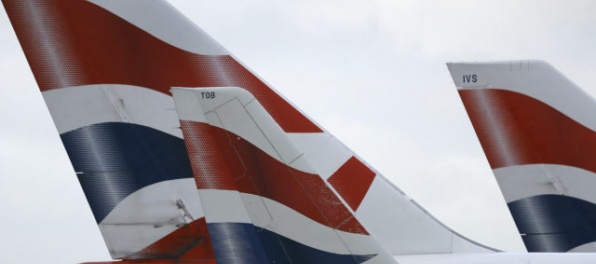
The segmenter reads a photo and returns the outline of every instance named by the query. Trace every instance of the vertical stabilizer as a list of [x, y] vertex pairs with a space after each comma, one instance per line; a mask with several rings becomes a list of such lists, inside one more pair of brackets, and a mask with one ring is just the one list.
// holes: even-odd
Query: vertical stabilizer
[[547, 63], [540, 61], [515, 61], [510, 62], [476, 63], [449, 63], [448, 67], [466, 109], [528, 251], [596, 251], [596, 167], [593, 159], [596, 154], [596, 120], [593, 115], [596, 111], [596, 104], [592, 98]]
[[303, 153], [299, 151], [287, 137], [282, 129], [254, 96], [244, 89], [235, 87], [185, 89], [177, 88], [172, 91], [200, 196], [205, 212], [208, 228], [214, 245], [218, 263], [241, 263], [233, 260], [252, 260], [247, 263], [396, 263], [366, 230], [321, 178]]
[[[179, 128], [173, 102], [167, 90], [171, 85], [189, 80], [178, 76], [192, 72], [196, 64], [187, 58], [188, 50], [225, 55], [225, 51], [168, 4], [162, 1], [4, 0], [3, 3], [72, 163], [85, 194], [112, 257], [116, 259], [179, 259], [205, 261], [214, 260], [203, 213], [193, 179], [190, 165]], [[175, 36], [166, 28], [177, 28]], [[176, 72], [169, 70], [175, 62]], [[177, 37], [178, 32], [188, 37]]]

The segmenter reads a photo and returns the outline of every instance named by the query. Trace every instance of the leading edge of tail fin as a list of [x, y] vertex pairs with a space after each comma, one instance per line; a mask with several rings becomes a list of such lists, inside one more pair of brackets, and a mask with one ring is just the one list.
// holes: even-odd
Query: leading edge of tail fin
[[239, 87], [219, 87], [215, 88], [174, 88], [172, 91], [198, 189], [218, 263], [234, 263], [235, 259], [250, 263], [396, 263], [391, 257], [366, 230], [351, 212], [320, 177], [305, 155], [296, 148], [284, 131], [251, 93]]
[[563, 252], [567, 251], [588, 252], [596, 251], [596, 164], [593, 159], [596, 154], [596, 119], [593, 115], [596, 111], [595, 100], [547, 63], [540, 61], [513, 61], [509, 62], [468, 63], [448, 63], [448, 67], [469, 116], [528, 251], [550, 251]]

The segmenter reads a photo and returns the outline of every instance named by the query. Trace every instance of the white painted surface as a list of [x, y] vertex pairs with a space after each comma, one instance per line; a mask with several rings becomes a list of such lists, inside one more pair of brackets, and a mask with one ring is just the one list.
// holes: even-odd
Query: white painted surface
[[589, 202], [596, 203], [596, 194], [593, 187], [596, 186], [596, 174], [592, 172], [578, 168], [569, 166], [552, 164], [529, 164], [527, 165], [519, 165], [501, 168], [493, 170], [507, 202], [511, 202], [528, 197], [539, 195], [552, 194], [568, 196], [584, 200]]
[[109, 122], [118, 122], [133, 123], [156, 129], [162, 132], [181, 138], [182, 136], [173, 101], [171, 96], [146, 88], [128, 85], [102, 84], [53, 89], [42, 93], [51, 114], [60, 134], [94, 124]]
[[[203, 210], [200, 203], [194, 179], [189, 178], [161, 182], [145, 187], [131, 194], [117, 205], [102, 221], [99, 226], [109, 250], [113, 257], [122, 257], [135, 253], [159, 240], [168, 234], [176, 230], [182, 225], [204, 217]], [[178, 209], [178, 201], [182, 201], [185, 209]]]

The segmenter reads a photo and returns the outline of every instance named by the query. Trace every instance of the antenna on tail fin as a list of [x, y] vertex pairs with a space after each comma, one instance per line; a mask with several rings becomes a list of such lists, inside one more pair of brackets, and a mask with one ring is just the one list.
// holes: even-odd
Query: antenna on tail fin
[[515, 61], [509, 62], [475, 63], [449, 63], [448, 67], [466, 109], [528, 251], [561, 252], [572, 251], [595, 252], [596, 248], [596, 164], [593, 159], [596, 154], [596, 117], [596, 104], [592, 98], [547, 63], [540, 61]]

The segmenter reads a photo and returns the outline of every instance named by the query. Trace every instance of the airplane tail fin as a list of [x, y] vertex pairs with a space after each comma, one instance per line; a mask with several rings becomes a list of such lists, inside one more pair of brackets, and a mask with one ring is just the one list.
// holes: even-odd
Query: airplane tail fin
[[596, 251], [596, 195], [593, 190], [596, 185], [596, 163], [592, 160], [596, 153], [596, 119], [592, 117], [596, 110], [596, 104], [592, 98], [547, 63], [540, 61], [517, 61], [511, 62], [477, 63], [449, 63], [448, 67], [466, 109], [528, 251]]
[[251, 93], [239, 87], [194, 88], [174, 88], [172, 92], [192, 166], [218, 263], [232, 263], [234, 258], [248, 263], [396, 263], [376, 241], [320, 177], [305, 155], [298, 150], [275, 120]]
[[[2, 0], [63, 143], [111, 255], [115, 259], [178, 259], [207, 261], [215, 260], [204, 217], [193, 180], [192, 172], [178, 124], [173, 102], [167, 91], [170, 81], [188, 82], [189, 78], [176, 78], [188, 75], [200, 62], [184, 57], [189, 53], [181, 50], [193, 48], [215, 53], [223, 50], [170, 6], [162, 1]], [[181, 38], [161, 27], [173, 27], [189, 38]], [[216, 63], [217, 59], [205, 63]]]

